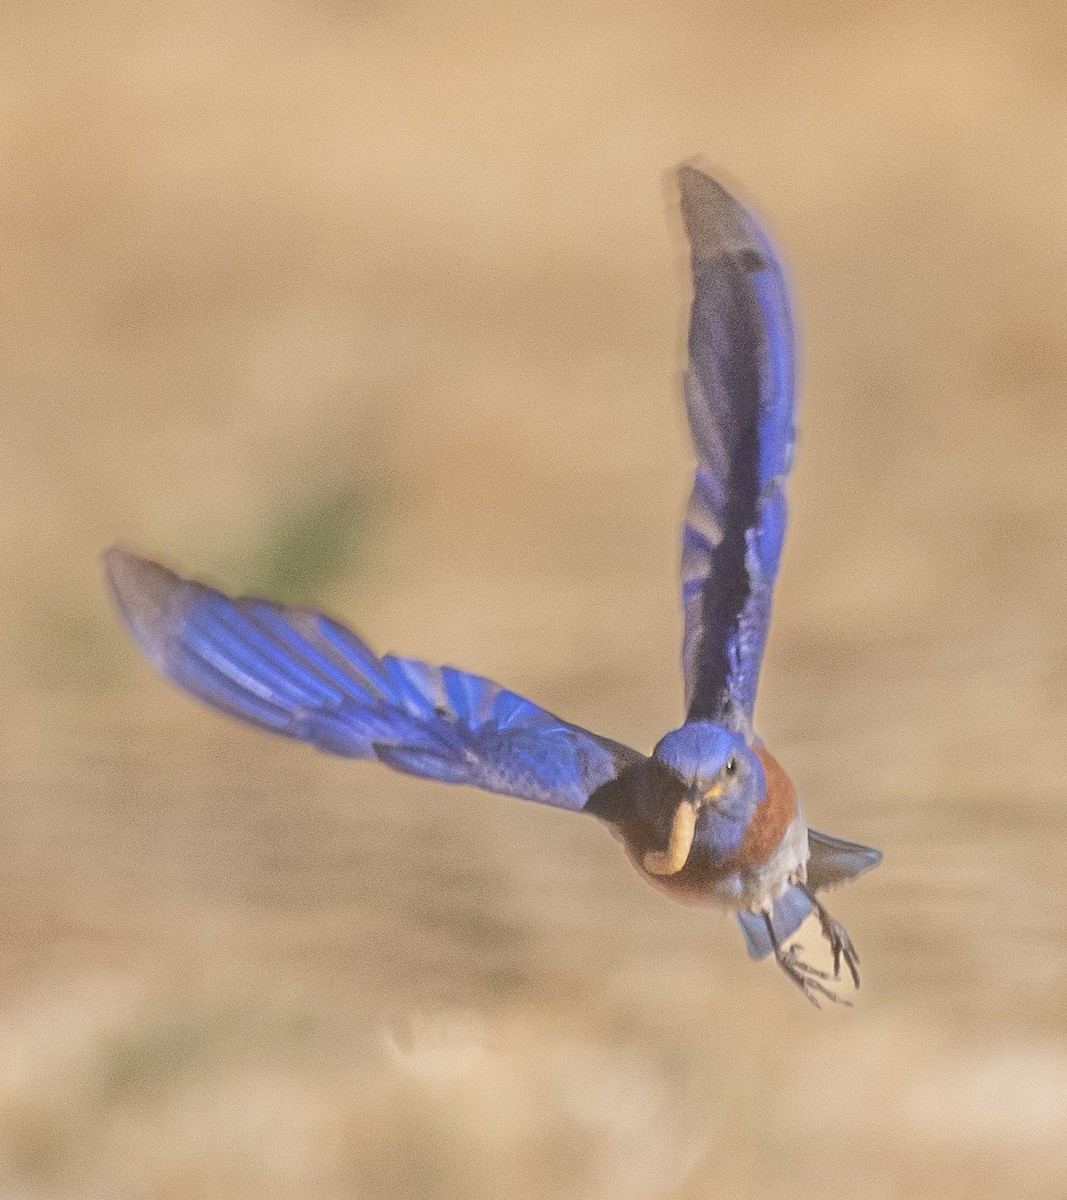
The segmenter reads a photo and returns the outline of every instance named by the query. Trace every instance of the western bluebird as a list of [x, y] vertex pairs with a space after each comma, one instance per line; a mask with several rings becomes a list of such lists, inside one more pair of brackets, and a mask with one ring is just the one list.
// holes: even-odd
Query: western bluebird
[[[255, 598], [233, 598], [116, 548], [105, 556], [111, 591], [129, 632], [155, 667], [202, 700], [244, 721], [348, 757], [376, 759], [399, 771], [596, 815], [618, 835], [639, 872], [673, 898], [718, 906], [736, 915], [752, 958], [773, 957], [812, 1002], [839, 998], [826, 984], [839, 978], [842, 959], [858, 988], [858, 956], [845, 930], [826, 911], [816, 894], [878, 864], [880, 852], [808, 829], [793, 784], [753, 731], [752, 714], [786, 521], [785, 485], [794, 446], [794, 345], [788, 294], [780, 262], [756, 221], [719, 183], [689, 165], [678, 172], [682, 216], [691, 248], [693, 293], [684, 396], [698, 463], [682, 537], [686, 722], [661, 739], [649, 756], [569, 723], [492, 682], [456, 669], [373, 652], [359, 637], [322, 613]], [[791, 937], [813, 911], [832, 950], [833, 975], [806, 964]]]

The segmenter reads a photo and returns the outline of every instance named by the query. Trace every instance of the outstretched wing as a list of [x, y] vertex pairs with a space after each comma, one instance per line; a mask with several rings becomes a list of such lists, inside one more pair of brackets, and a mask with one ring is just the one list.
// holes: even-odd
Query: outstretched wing
[[688, 721], [711, 719], [749, 732], [786, 519], [784, 488], [793, 450], [794, 361], [793, 332], [785, 279], [774, 250], [752, 216], [713, 179], [686, 165], [679, 172], [682, 214], [692, 253], [693, 295], [685, 386], [687, 409], [698, 465], [683, 536], [684, 664]]
[[321, 613], [253, 598], [231, 599], [205, 585], [182, 578], [158, 564], [113, 548], [106, 555], [109, 584], [129, 632], [155, 667], [197, 697], [256, 726], [311, 743], [324, 750], [351, 757], [379, 759], [399, 771], [452, 783], [460, 783], [572, 810], [581, 809], [590, 794], [643, 755], [556, 718], [529, 701], [485, 679], [450, 668], [389, 656], [377, 657], [358, 637]]

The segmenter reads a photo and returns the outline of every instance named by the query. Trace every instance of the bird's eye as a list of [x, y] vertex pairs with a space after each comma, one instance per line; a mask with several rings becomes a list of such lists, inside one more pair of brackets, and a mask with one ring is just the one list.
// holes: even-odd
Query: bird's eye
[[736, 758], [732, 756], [726, 760], [724, 767], [725, 774], [729, 777], [732, 777], [736, 775], [738, 768], [738, 763]]

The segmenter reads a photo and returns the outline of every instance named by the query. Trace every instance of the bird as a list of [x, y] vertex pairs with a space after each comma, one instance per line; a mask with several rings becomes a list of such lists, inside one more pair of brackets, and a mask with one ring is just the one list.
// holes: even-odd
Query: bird
[[[756, 216], [709, 174], [688, 162], [676, 171], [676, 194], [690, 253], [692, 287], [684, 400], [697, 464], [681, 538], [685, 719], [646, 754], [558, 717], [524, 697], [476, 674], [389, 654], [378, 656], [354, 631], [314, 608], [289, 606], [256, 597], [233, 597], [116, 546], [104, 553], [109, 590], [128, 633], [154, 667], [197, 698], [249, 724], [345, 757], [374, 760], [415, 777], [462, 785], [593, 816], [608, 826], [643, 877], [673, 899], [720, 908], [735, 916], [753, 960], [773, 959], [810, 1002], [850, 1003], [841, 993], [842, 963], [859, 989], [859, 956], [844, 927], [826, 910], [819, 894], [878, 865], [880, 851], [808, 828], [795, 786], [754, 730], [753, 712], [787, 517], [785, 490], [795, 443], [795, 336], [784, 266]], [[794, 935], [812, 913], [829, 948], [833, 971], [810, 964]]]

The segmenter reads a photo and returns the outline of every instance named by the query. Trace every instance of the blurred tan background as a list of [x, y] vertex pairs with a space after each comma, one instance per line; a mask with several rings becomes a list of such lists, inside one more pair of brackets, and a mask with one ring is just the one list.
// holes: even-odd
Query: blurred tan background
[[[1065, 9], [1057, 3], [470, 3], [231, 0], [168, 4], [6, 3], [0, 18], [0, 1189], [2, 1197], [606, 1198], [1064, 1196], [1067, 1190], [1067, 106]], [[677, 378], [688, 287], [665, 172], [698, 153], [764, 211], [791, 267], [803, 336], [802, 444], [759, 715], [763, 734], [797, 779], [815, 826], [884, 848], [885, 866], [833, 900], [865, 960], [857, 1008], [817, 1013], [714, 912], [673, 906], [645, 886], [595, 822], [328, 758], [222, 720], [156, 679], [122, 636], [104, 598], [97, 555], [115, 539], [230, 588], [316, 602], [349, 619], [377, 646], [480, 670], [572, 719], [645, 749], [681, 718], [676, 542], [691, 471]]]

